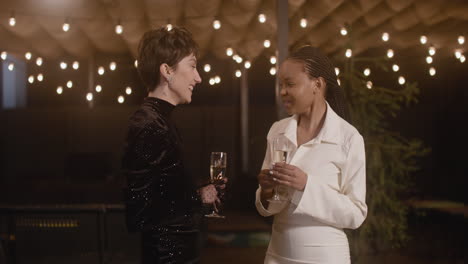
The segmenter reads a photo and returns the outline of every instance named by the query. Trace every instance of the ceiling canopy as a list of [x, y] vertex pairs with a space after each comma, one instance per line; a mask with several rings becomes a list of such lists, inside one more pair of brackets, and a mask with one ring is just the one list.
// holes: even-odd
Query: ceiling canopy
[[[73, 56], [79, 58], [86, 58], [93, 54], [103, 53], [135, 56], [139, 39], [146, 30], [169, 24], [184, 26], [190, 30], [201, 48], [201, 55], [212, 53], [221, 58], [226, 56], [226, 49], [231, 46], [237, 54], [252, 61], [263, 53], [270, 55], [274, 53], [276, 40], [277, 20], [276, 0], [100, 0], [1, 0], [0, 8], [0, 49], [19, 53], [32, 52], [46, 58], [55, 59], [64, 56]], [[427, 35], [429, 45], [450, 50], [465, 47], [457, 42], [458, 35], [466, 35], [468, 27], [468, 5], [466, 1], [420, 0], [289, 0], [288, 14], [289, 18], [289, 47], [293, 48], [305, 44], [311, 44], [319, 47], [329, 54], [341, 54], [347, 48], [348, 38], [353, 37], [353, 55], [372, 48], [391, 44], [394, 49], [411, 47], [420, 45], [420, 35]], [[345, 26], [351, 33], [345, 36], [339, 32]], [[381, 36], [384, 32], [388, 33], [389, 41], [384, 43]], [[213, 25], [214, 20], [219, 20], [221, 28], [215, 29]], [[116, 25], [122, 25], [122, 34], [116, 34]], [[266, 39], [271, 40], [271, 46], [267, 48], [263, 44]], [[264, 24], [259, 21], [259, 14], [264, 14], [265, 20]], [[63, 23], [69, 24], [69, 30], [64, 32]]]

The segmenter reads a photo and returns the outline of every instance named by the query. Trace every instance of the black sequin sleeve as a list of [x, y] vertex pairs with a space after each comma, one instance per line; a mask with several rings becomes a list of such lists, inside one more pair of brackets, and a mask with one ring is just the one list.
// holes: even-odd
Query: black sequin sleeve
[[201, 209], [201, 202], [192, 181], [184, 170], [180, 145], [177, 135], [165, 119], [157, 116], [142, 124], [136, 118], [130, 125], [123, 162], [124, 173], [127, 179], [126, 206], [127, 225], [130, 231], [153, 230], [166, 226], [190, 226], [193, 219], [192, 215]]

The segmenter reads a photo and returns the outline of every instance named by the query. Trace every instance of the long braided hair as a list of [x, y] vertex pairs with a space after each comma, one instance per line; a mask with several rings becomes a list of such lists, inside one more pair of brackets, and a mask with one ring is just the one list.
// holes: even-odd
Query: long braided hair
[[345, 99], [344, 92], [337, 82], [337, 78], [333, 64], [329, 58], [317, 48], [307, 45], [294, 51], [289, 55], [288, 59], [296, 60], [304, 63], [306, 73], [311, 77], [315, 78], [322, 77], [326, 82], [326, 91], [325, 98], [333, 110], [341, 117], [350, 123], [350, 116], [348, 110], [347, 104]]

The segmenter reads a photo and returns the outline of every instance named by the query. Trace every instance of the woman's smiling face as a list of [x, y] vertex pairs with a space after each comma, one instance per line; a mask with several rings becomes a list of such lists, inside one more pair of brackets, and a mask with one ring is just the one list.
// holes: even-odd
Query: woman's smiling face
[[299, 114], [307, 112], [310, 109], [319, 93], [317, 93], [317, 78], [310, 78], [305, 71], [304, 63], [293, 59], [288, 59], [282, 63], [280, 67], [279, 76], [280, 93], [283, 104], [288, 114]]
[[173, 92], [176, 97], [176, 101], [180, 104], [186, 104], [191, 102], [192, 94], [196, 84], [201, 83], [201, 78], [197, 70], [197, 60], [194, 54], [185, 57], [177, 64], [173, 73], [173, 77], [170, 83], [170, 88]]

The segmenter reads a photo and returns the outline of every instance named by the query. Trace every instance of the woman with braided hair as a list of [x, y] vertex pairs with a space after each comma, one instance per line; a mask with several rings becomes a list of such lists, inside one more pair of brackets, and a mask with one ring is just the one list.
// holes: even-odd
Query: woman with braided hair
[[[279, 71], [280, 93], [286, 111], [292, 116], [274, 123], [267, 136], [267, 149], [262, 169], [258, 176], [259, 187], [256, 193], [256, 206], [259, 213], [264, 216], [274, 215], [271, 240], [266, 254], [265, 263], [272, 264], [314, 263], [327, 264], [341, 264], [350, 263], [350, 257], [348, 241], [343, 229], [356, 229], [362, 224], [367, 214], [367, 206], [365, 202], [366, 182], [365, 155], [363, 138], [355, 128], [347, 122], [348, 114], [343, 92], [338, 85], [332, 62], [318, 49], [308, 46], [304, 46], [291, 54], [282, 64]], [[276, 138], [282, 138], [289, 142], [288, 156], [286, 162], [272, 163], [273, 145]], [[286, 189], [285, 198], [279, 202], [271, 200], [276, 186]]]

